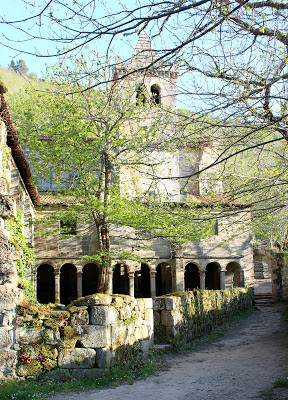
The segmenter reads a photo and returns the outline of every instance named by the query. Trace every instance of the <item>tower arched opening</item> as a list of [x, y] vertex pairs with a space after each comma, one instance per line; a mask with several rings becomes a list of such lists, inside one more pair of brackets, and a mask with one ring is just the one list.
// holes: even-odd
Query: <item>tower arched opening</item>
[[172, 271], [171, 266], [167, 263], [162, 262], [158, 265], [156, 269], [156, 296], [159, 296], [173, 292], [172, 291]]
[[36, 290], [37, 296], [37, 300], [38, 302], [43, 304], [54, 303], [55, 301], [55, 285], [54, 268], [49, 264], [43, 264], [37, 267], [37, 286]]
[[161, 90], [159, 85], [155, 84], [154, 83], [151, 87], [151, 98], [153, 103], [157, 105], [160, 105], [161, 103]]
[[185, 291], [194, 289], [199, 288], [200, 288], [200, 276], [199, 269], [197, 265], [193, 263], [188, 263], [185, 267], [184, 279], [185, 287]]
[[127, 267], [123, 264], [116, 264], [116, 265], [113, 270], [113, 294], [120, 294], [129, 295], [129, 277]]
[[60, 274], [60, 300], [61, 304], [67, 305], [77, 298], [77, 272], [76, 267], [72, 264], [65, 264], [61, 267]]
[[213, 262], [212, 262], [208, 264], [206, 268], [206, 272], [205, 283], [206, 289], [213, 290], [219, 290], [220, 288], [220, 267], [217, 263]]
[[82, 272], [82, 295], [85, 296], [97, 293], [98, 289], [99, 281], [99, 269], [98, 265], [93, 263], [89, 263], [84, 266]]

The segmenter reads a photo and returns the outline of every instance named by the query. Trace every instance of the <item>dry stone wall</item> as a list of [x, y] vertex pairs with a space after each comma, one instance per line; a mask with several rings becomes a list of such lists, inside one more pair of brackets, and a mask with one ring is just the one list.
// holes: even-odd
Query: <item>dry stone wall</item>
[[144, 355], [153, 347], [153, 307], [152, 299], [136, 299], [122, 295], [105, 295], [97, 294], [78, 299], [65, 309], [64, 307], [37, 305], [22, 303], [18, 308], [16, 339], [18, 350], [17, 375], [21, 377], [37, 376], [45, 372], [59, 368], [67, 370], [75, 375], [96, 373], [118, 361], [123, 360], [129, 349], [137, 350]]
[[242, 312], [252, 305], [252, 290], [249, 288], [237, 288], [228, 290], [218, 290], [214, 291], [210, 290], [199, 290], [183, 292], [171, 295], [162, 296], [154, 299], [154, 327], [155, 341], [162, 343], [168, 343], [172, 341], [188, 342], [210, 331], [215, 325], [219, 325], [226, 321], [233, 315]]

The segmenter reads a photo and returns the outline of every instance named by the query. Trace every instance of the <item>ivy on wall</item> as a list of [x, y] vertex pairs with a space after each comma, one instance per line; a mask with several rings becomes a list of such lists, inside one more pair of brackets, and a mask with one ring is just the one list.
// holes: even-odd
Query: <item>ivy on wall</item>
[[22, 211], [18, 209], [16, 217], [13, 218], [6, 222], [6, 227], [10, 233], [10, 237], [9, 241], [15, 246], [16, 250], [22, 251], [22, 258], [15, 261], [17, 268], [19, 279], [18, 287], [24, 291], [26, 298], [32, 301], [36, 301], [36, 295], [31, 280], [28, 278], [32, 267], [34, 266], [35, 256], [34, 249], [29, 246], [25, 237], [22, 230], [24, 222], [24, 215]]

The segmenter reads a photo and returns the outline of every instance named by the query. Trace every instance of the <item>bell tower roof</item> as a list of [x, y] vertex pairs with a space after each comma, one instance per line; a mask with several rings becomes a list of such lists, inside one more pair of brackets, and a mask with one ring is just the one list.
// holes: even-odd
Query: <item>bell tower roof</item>
[[150, 40], [149, 40], [148, 36], [144, 30], [142, 30], [139, 35], [138, 41], [134, 50], [132, 58], [132, 62], [135, 67], [142, 67], [148, 65], [152, 62], [157, 58], [157, 53], [156, 51], [152, 49], [152, 45]]

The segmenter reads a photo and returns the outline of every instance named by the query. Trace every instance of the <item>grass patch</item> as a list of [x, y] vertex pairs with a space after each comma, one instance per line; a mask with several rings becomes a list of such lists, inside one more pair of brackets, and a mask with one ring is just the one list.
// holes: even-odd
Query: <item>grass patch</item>
[[97, 378], [83, 377], [77, 379], [64, 370], [60, 370], [60, 379], [49, 379], [41, 381], [31, 380], [22, 381], [16, 380], [11, 380], [0, 384], [0, 400], [35, 400], [53, 396], [60, 393], [65, 393], [73, 391], [81, 391], [103, 387], [117, 385], [121, 383], [126, 383], [131, 384], [136, 380], [145, 378], [157, 371], [163, 359], [163, 353], [156, 351], [151, 351], [148, 357], [144, 359], [137, 357], [118, 364], [110, 368], [105, 375]]

